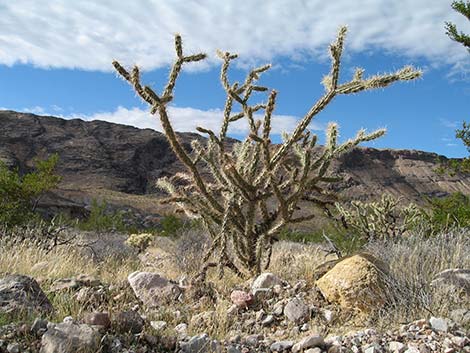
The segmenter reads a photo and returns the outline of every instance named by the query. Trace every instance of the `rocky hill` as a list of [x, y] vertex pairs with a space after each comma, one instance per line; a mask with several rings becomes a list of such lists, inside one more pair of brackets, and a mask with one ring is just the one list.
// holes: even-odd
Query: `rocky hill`
[[[7, 111], [0, 111], [0, 160], [23, 171], [27, 171], [33, 165], [34, 157], [45, 158], [54, 152], [60, 155], [58, 171], [64, 178], [58, 190], [43, 200], [42, 207], [67, 209], [73, 213], [80, 213], [93, 198], [108, 200], [112, 204], [134, 208], [145, 214], [162, 212], [155, 199], [159, 197], [153, 186], [156, 178], [175, 173], [183, 168], [171, 150], [163, 134], [150, 129], [142, 129], [100, 121], [65, 120], [60, 118]], [[344, 176], [344, 181], [336, 186], [341, 195], [348, 199], [372, 199], [385, 193], [403, 196], [407, 200], [421, 202], [424, 196], [439, 196], [458, 191], [470, 194], [470, 176], [457, 175], [453, 177], [435, 174], [437, 154], [419, 151], [364, 148], [358, 148], [343, 156], [334, 166], [334, 170]], [[182, 132], [179, 136], [188, 149], [191, 139], [203, 139], [200, 135]]]

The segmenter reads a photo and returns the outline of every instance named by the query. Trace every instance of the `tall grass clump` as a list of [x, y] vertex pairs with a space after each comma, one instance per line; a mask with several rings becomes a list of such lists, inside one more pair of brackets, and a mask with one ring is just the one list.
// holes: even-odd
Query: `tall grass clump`
[[470, 230], [462, 229], [439, 234], [430, 237], [425, 234], [415, 234], [397, 239], [379, 240], [371, 241], [365, 246], [365, 250], [388, 263], [390, 267], [390, 272], [394, 280], [393, 285], [390, 289], [392, 300], [390, 306], [384, 309], [378, 317], [380, 323], [385, 327], [389, 324], [399, 322], [408, 322], [431, 315], [435, 316], [448, 317], [452, 310], [468, 306], [470, 299], [468, 294], [455, 288], [442, 285], [434, 287], [430, 284], [437, 274], [447, 269], [470, 269]]

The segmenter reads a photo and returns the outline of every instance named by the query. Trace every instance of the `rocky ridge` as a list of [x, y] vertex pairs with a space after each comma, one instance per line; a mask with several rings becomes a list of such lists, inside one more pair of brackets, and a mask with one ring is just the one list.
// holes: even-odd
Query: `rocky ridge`
[[[53, 211], [59, 209], [79, 215], [85, 212], [93, 197], [109, 200], [112, 204], [133, 209], [145, 214], [158, 214], [160, 209], [154, 199], [159, 197], [154, 188], [154, 182], [159, 177], [171, 175], [184, 169], [169, 147], [164, 135], [151, 129], [142, 129], [100, 121], [67, 120], [53, 117], [6, 111], [0, 111], [0, 160], [23, 171], [30, 170], [35, 157], [43, 158], [58, 152], [60, 159], [58, 170], [63, 179], [58, 190], [42, 200], [42, 207]], [[357, 148], [334, 163], [333, 170], [343, 176], [345, 180], [335, 186], [344, 199], [372, 199], [384, 193], [400, 196], [409, 201], [422, 202], [423, 196], [441, 196], [458, 191], [470, 194], [470, 176], [458, 176], [439, 175], [435, 173], [437, 154], [419, 151], [364, 148]], [[190, 148], [190, 140], [203, 139], [200, 135], [180, 132], [179, 137], [186, 148]]]

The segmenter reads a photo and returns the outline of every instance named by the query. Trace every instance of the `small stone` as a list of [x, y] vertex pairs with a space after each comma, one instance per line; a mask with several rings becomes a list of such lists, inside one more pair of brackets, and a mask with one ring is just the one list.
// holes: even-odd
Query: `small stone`
[[11, 343], [7, 345], [7, 352], [10, 353], [20, 353], [20, 345], [17, 343]]
[[231, 299], [234, 304], [241, 308], [246, 308], [253, 303], [253, 296], [251, 293], [247, 293], [243, 291], [239, 290], [234, 290], [231, 294]]
[[293, 347], [294, 343], [293, 341], [276, 341], [278, 342], [274, 342], [270, 347], [270, 351], [273, 352], [282, 352], [290, 350]]
[[155, 329], [156, 331], [160, 331], [164, 330], [167, 326], [167, 322], [163, 321], [151, 321], [150, 323], [151, 327]]
[[43, 319], [39, 318], [36, 318], [33, 323], [31, 327], [31, 332], [34, 334], [38, 335], [43, 333], [47, 330], [48, 320]]
[[67, 324], [71, 324], [74, 323], [73, 317], [71, 316], [66, 316], [65, 318], [64, 316], [63, 323]]
[[321, 312], [323, 317], [327, 323], [329, 323], [333, 321], [334, 317], [334, 312], [330, 310], [324, 309]]
[[303, 324], [300, 328], [301, 333], [302, 332], [306, 332], [306, 331], [310, 330], [310, 325], [307, 323]]
[[316, 348], [311, 348], [305, 351], [304, 353], [322, 353], [322, 349], [321, 348], [315, 347]]
[[241, 351], [235, 346], [234, 346], [231, 345], [227, 347], [227, 353], [241, 353]]
[[393, 353], [401, 353], [405, 350], [405, 346], [403, 343], [396, 341], [391, 341], [388, 346], [389, 350]]
[[318, 347], [324, 345], [324, 340], [322, 336], [316, 334], [304, 338], [299, 342], [292, 347], [292, 352], [297, 353], [295, 352], [299, 352], [308, 348]]
[[236, 305], [234, 304], [230, 306], [228, 310], [227, 308], [227, 315], [229, 316], [236, 315], [238, 312], [239, 307]]
[[447, 332], [448, 330], [448, 325], [447, 320], [446, 320], [442, 318], [431, 317], [431, 318], [429, 321], [432, 328], [437, 331]]
[[247, 345], [255, 347], [258, 346], [260, 339], [261, 341], [264, 337], [262, 335], [254, 334], [256, 335], [252, 335], [246, 336], [244, 340]]
[[255, 317], [256, 321], [262, 321], [262, 319], [263, 319], [265, 315], [265, 311], [262, 309], [257, 312], [256, 313]]
[[48, 329], [42, 337], [41, 344], [41, 353], [65, 353], [88, 352], [95, 352], [99, 350], [99, 347], [102, 336], [94, 327], [83, 324], [69, 323], [61, 323], [55, 325]]
[[190, 338], [189, 342], [184, 342], [180, 343], [181, 348], [182, 352], [187, 353], [191, 353], [195, 352], [202, 353], [211, 353], [220, 352], [221, 350], [220, 344], [216, 341], [211, 340], [207, 334], [202, 334]]
[[290, 300], [284, 308], [284, 315], [287, 317], [289, 321], [294, 322], [299, 324], [304, 322], [309, 319], [310, 315], [310, 311], [308, 306], [301, 299], [295, 298]]
[[463, 347], [470, 342], [470, 340], [466, 337], [453, 336], [451, 340], [457, 346], [461, 348]]
[[274, 322], [274, 316], [272, 315], [268, 315], [262, 320], [261, 324], [264, 326], [268, 326]]
[[252, 290], [264, 288], [265, 289], [270, 289], [274, 287], [276, 285], [282, 285], [282, 280], [274, 274], [272, 273], [263, 273], [256, 278], [251, 286]]
[[188, 325], [185, 323], [181, 323], [174, 327], [174, 331], [177, 333], [179, 338], [183, 338], [187, 337], [187, 333]]
[[111, 325], [109, 314], [105, 312], [95, 312], [93, 313], [89, 313], [85, 315], [84, 320], [85, 323], [90, 325], [101, 326], [105, 328], [106, 329], [110, 327]]
[[364, 353], [380, 353], [382, 352], [382, 348], [381, 350], [380, 345], [371, 345], [364, 349], [363, 350]]
[[276, 316], [281, 316], [283, 314], [284, 310], [284, 304], [281, 302], [276, 302], [278, 303], [274, 304], [273, 310], [273, 314]]

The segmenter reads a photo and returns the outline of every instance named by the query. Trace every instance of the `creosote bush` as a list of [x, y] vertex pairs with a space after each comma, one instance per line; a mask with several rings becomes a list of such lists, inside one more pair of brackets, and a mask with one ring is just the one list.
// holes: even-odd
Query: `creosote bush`
[[[208, 136], [206, 145], [193, 140], [191, 152], [186, 150], [177, 137], [168, 114], [167, 105], [173, 101], [175, 85], [184, 64], [200, 61], [206, 58], [205, 54], [185, 55], [180, 35], [175, 36], [176, 60], [171, 69], [168, 81], [162, 93], [158, 95], [151, 87], [141, 85], [140, 70], [136, 65], [130, 72], [114, 60], [113, 65], [119, 74], [132, 85], [137, 94], [150, 105], [152, 114], [158, 115], [164, 132], [175, 154], [186, 167], [187, 173], [178, 173], [172, 177], [159, 179], [157, 184], [171, 196], [165, 202], [175, 204], [190, 217], [201, 219], [213, 241], [203, 258], [205, 264], [201, 275], [210, 267], [218, 266], [221, 276], [226, 266], [240, 276], [259, 273], [269, 266], [273, 245], [278, 235], [286, 226], [312, 219], [315, 213], [305, 214], [301, 213], [298, 206], [300, 201], [307, 201], [323, 209], [334, 202], [335, 195], [325, 190], [325, 184], [337, 182], [339, 178], [329, 175], [329, 166], [333, 160], [362, 142], [373, 140], [385, 134], [384, 128], [371, 133], [360, 130], [354, 138], [338, 144], [338, 126], [331, 122], [327, 129], [325, 146], [320, 154], [314, 152], [318, 136], [310, 134], [308, 127], [314, 117], [326, 107], [335, 97], [388, 86], [397, 81], [413, 80], [420, 76], [420, 71], [408, 66], [390, 74], [378, 75], [365, 78], [363, 69], [357, 68], [350, 82], [340, 83], [341, 59], [346, 32], [346, 27], [341, 27], [336, 40], [330, 45], [331, 69], [322, 82], [325, 88], [325, 94], [313, 104], [290, 135], [285, 135], [282, 144], [276, 145], [271, 144], [271, 125], [278, 92], [257, 84], [260, 76], [269, 69], [270, 65], [261, 66], [250, 71], [243, 82], [229, 82], [228, 75], [230, 64], [237, 58], [236, 54], [218, 51], [218, 55], [222, 61], [221, 82], [227, 94], [220, 131], [216, 132], [199, 126], [198, 131]], [[245, 118], [250, 130], [246, 139], [228, 150], [226, 142], [230, 124]], [[254, 92], [268, 92], [266, 103], [253, 104], [250, 99]], [[202, 172], [208, 168], [212, 176], [206, 178]]]
[[31, 221], [32, 218], [37, 217], [35, 213], [38, 204], [42, 196], [47, 192], [55, 188], [61, 180], [60, 176], [56, 174], [56, 166], [58, 162], [58, 155], [55, 154], [44, 160], [36, 159], [34, 171], [21, 175], [18, 169], [10, 169], [0, 161], [0, 224], [11, 226], [20, 225]]

